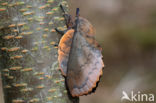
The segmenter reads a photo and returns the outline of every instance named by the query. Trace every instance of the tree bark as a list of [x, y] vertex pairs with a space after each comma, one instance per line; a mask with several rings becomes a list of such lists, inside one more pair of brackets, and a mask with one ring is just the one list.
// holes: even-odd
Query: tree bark
[[68, 5], [66, 0], [4, 0], [0, 0], [0, 44], [1, 48], [0, 53], [0, 65], [2, 77], [5, 103], [78, 103], [80, 98], [73, 98], [68, 95], [68, 91], [66, 90], [64, 76], [63, 78], [58, 68], [58, 63], [57, 59], [58, 55], [57, 52], [57, 48], [61, 35], [57, 34], [54, 28], [57, 27], [62, 30], [66, 28], [65, 22], [63, 17], [61, 9], [59, 8], [60, 2], [64, 6], [66, 11], [68, 10]]

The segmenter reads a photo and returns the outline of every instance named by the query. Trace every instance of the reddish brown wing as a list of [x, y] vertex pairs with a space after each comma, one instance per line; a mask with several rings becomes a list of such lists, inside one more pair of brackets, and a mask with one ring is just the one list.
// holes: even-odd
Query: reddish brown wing
[[79, 22], [80, 20], [79, 27], [79, 31], [82, 31], [86, 34], [82, 35], [86, 38], [87, 42], [96, 48], [100, 49], [101, 51], [101, 48], [97, 42], [96, 41], [94, 37], [95, 33], [95, 31], [93, 27], [90, 22], [86, 19], [82, 17], [80, 17]]
[[68, 30], [63, 36], [60, 41], [58, 51], [58, 55], [59, 67], [60, 71], [61, 69], [62, 75], [66, 76], [67, 68], [67, 64], [69, 56], [69, 54], [71, 46], [73, 34], [74, 34], [74, 30], [72, 29], [70, 30]]
[[67, 77], [67, 84], [71, 94], [72, 94], [73, 98], [75, 96], [80, 96], [86, 94], [87, 94], [92, 91], [93, 88], [97, 86], [96, 85], [97, 81], [99, 81], [99, 78], [102, 74], [102, 69], [104, 66], [102, 59], [101, 51], [99, 48], [97, 43], [92, 36], [93, 35], [86, 36], [87, 34], [81, 30], [81, 31], [76, 32], [74, 35], [72, 44], [70, 52], [69, 57], [67, 68], [68, 68]]

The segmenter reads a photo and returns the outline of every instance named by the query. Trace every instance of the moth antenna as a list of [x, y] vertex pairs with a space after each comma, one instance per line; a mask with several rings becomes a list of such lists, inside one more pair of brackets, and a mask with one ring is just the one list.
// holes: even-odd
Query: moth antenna
[[79, 11], [80, 11], [78, 7], [76, 10], [76, 14], [75, 27], [75, 33], [77, 31], [77, 27], [79, 20]]
[[76, 10], [76, 17], [79, 17], [79, 11], [80, 11], [78, 7]]
[[66, 14], [66, 13], [61, 3], [60, 6], [60, 7], [64, 14]]
[[67, 28], [71, 28], [73, 25], [73, 24], [72, 20], [71, 15], [68, 14], [65, 10], [62, 4], [60, 4], [60, 7], [63, 13], [63, 17], [64, 16]]

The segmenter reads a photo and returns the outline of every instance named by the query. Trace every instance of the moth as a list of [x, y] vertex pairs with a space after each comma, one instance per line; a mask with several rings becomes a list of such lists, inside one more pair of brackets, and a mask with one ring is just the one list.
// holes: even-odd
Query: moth
[[65, 13], [65, 11], [62, 5], [60, 5], [61, 8], [64, 13], [64, 15], [66, 23], [68, 29], [64, 31], [61, 31], [56, 28], [55, 29], [57, 32], [63, 35], [61, 39], [60, 40], [58, 48], [58, 54], [59, 68], [61, 71], [63, 76], [65, 76], [67, 86], [69, 90], [71, 95], [74, 97], [85, 95], [92, 92], [93, 88], [95, 88], [97, 83], [99, 79], [102, 74], [102, 69], [104, 66], [103, 60], [102, 59], [101, 48], [97, 42], [96, 41], [94, 36], [95, 34], [94, 28], [88, 20], [84, 18], [79, 16], [79, 8], [76, 9], [76, 14], [75, 21], [73, 22], [71, 17], [69, 14]]

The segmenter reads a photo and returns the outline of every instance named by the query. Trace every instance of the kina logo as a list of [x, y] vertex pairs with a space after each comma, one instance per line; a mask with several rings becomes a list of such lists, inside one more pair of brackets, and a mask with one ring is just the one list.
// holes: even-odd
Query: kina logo
[[121, 101], [125, 101], [128, 100], [126, 101], [137, 102], [141, 102], [139, 101], [143, 102], [142, 101], [150, 102], [154, 102], [154, 94], [150, 93], [148, 94], [142, 93], [139, 91], [136, 93], [133, 92], [135, 91], [131, 91], [130, 95], [128, 95], [124, 90], [122, 93]]

